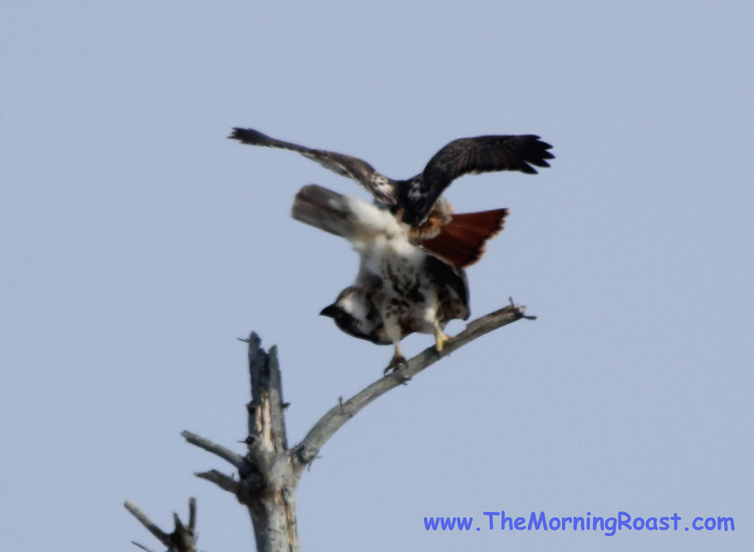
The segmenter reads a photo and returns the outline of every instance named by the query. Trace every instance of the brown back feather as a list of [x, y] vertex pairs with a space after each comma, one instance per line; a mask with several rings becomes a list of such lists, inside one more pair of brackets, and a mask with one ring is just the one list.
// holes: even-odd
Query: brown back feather
[[503, 230], [504, 220], [508, 213], [508, 209], [497, 209], [489, 211], [459, 214], [453, 214], [449, 222], [441, 226], [439, 234], [435, 237], [420, 242], [421, 246], [445, 259], [457, 267], [466, 268], [479, 260], [484, 252], [486, 242]]

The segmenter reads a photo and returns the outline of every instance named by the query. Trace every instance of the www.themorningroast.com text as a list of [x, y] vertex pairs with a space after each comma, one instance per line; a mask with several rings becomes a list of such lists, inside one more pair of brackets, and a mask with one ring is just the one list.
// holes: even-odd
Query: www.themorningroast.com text
[[424, 526], [427, 531], [472, 531], [491, 530], [522, 531], [592, 531], [602, 533], [607, 536], [613, 536], [619, 531], [676, 531], [680, 530], [691, 531], [736, 531], [733, 517], [709, 516], [687, 517], [688, 522], [681, 523], [684, 518], [675, 513], [671, 516], [655, 517], [632, 517], [629, 513], [620, 511], [614, 517], [594, 516], [588, 511], [585, 516], [564, 517], [560, 516], [547, 516], [544, 511], [531, 513], [528, 517], [515, 517], [503, 511], [485, 511], [481, 523], [475, 525], [472, 517], [424, 517]]

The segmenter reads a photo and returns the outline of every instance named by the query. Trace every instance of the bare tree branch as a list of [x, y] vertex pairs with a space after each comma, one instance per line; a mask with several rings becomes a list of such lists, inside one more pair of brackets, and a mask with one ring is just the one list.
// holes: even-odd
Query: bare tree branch
[[233, 478], [216, 470], [209, 470], [211, 471], [195, 473], [196, 477], [212, 482], [222, 489], [237, 495], [240, 488], [239, 482]]
[[134, 504], [130, 500], [126, 500], [124, 504], [125, 508], [154, 536], [164, 545], [168, 548], [170, 545], [170, 535], [164, 532], [153, 522]]
[[[154, 524], [135, 504], [128, 500], [124, 504], [131, 514], [160, 541], [163, 545], [167, 547], [168, 552], [196, 552], [196, 538], [194, 530], [194, 525], [196, 517], [196, 503], [193, 497], [189, 501], [189, 511], [190, 522], [188, 528], [183, 524], [177, 514], [174, 513], [174, 519], [175, 529], [171, 534], [167, 534]], [[151, 552], [147, 547], [138, 543], [132, 541], [133, 544], [146, 551]]]
[[138, 547], [147, 552], [153, 552], [152, 550], [141, 544], [134, 541], [130, 541], [133, 542], [131, 543]]
[[287, 438], [287, 432], [284, 414], [285, 406], [282, 396], [282, 380], [277, 351], [277, 346], [273, 345], [270, 349], [269, 354], [269, 379], [271, 410], [272, 416], [270, 421], [271, 427], [271, 434], [275, 451], [279, 454], [284, 452], [288, 449]]
[[241, 472], [248, 471], [248, 466], [244, 458], [238, 454], [223, 446], [215, 443], [208, 439], [185, 430], [180, 433], [189, 443], [214, 454], [227, 461], [235, 467]]
[[373, 401], [390, 390], [400, 385], [439, 360], [474, 340], [494, 330], [523, 318], [534, 319], [525, 315], [525, 306], [515, 306], [512, 301], [510, 305], [475, 320], [468, 324], [466, 329], [446, 343], [442, 353], [438, 353], [434, 346], [428, 348], [408, 361], [405, 366], [373, 383], [345, 402], [341, 401], [320, 419], [296, 448], [298, 461], [307, 464], [314, 460], [322, 447], [334, 434], [341, 427], [351, 418]]
[[277, 348], [272, 346], [268, 354], [261, 346], [261, 338], [253, 331], [247, 340], [250, 378], [252, 399], [248, 406], [248, 415], [249, 437], [247, 441], [250, 461], [263, 473], [267, 471], [277, 458], [284, 454], [287, 449], [287, 441], [282, 394], [281, 374], [277, 357]]
[[193, 533], [195, 533], [196, 527], [196, 516], [197, 514], [196, 499], [192, 496], [189, 501], [189, 530]]
[[[268, 552], [276, 551], [300, 552], [295, 506], [295, 492], [304, 468], [316, 458], [319, 451], [338, 429], [367, 405], [390, 390], [402, 384], [443, 357], [487, 333], [522, 318], [535, 318], [525, 315], [525, 307], [514, 305], [511, 300], [511, 305], [470, 322], [464, 331], [445, 343], [442, 353], [431, 347], [418, 354], [397, 370], [373, 383], [347, 401], [342, 400], [318, 421], [300, 444], [289, 450], [287, 444], [281, 379], [276, 347], [271, 347], [268, 354], [261, 346], [261, 340], [255, 332], [242, 341], [248, 343], [248, 353], [252, 399], [248, 406], [248, 454], [244, 457], [207, 439], [187, 431], [182, 432], [182, 436], [190, 443], [218, 456], [238, 468], [239, 479], [214, 470], [194, 474], [233, 494], [240, 502], [248, 507], [252, 520], [258, 550]], [[195, 505], [190, 504], [189, 527], [184, 527], [176, 516], [176, 530], [171, 536], [162, 532], [143, 515], [137, 517], [164, 543], [165, 538], [170, 539], [171, 546], [188, 541], [177, 539], [188, 534], [193, 538], [195, 521]], [[184, 552], [184, 548], [169, 548], [170, 552]]]
[[248, 357], [252, 399], [248, 406], [248, 460], [251, 472], [242, 475], [241, 487], [236, 494], [239, 500], [248, 507], [252, 520], [258, 551], [275, 551], [300, 552], [300, 544], [297, 531], [294, 495], [298, 480], [293, 474], [287, 443], [281, 375], [275, 346], [271, 347], [268, 354], [261, 346], [261, 339], [253, 331], [248, 339]]
[[177, 514], [174, 513], [174, 518], [175, 530], [170, 536], [173, 546], [170, 550], [174, 550], [177, 552], [196, 552], [196, 538], [194, 532], [190, 529], [184, 526]]

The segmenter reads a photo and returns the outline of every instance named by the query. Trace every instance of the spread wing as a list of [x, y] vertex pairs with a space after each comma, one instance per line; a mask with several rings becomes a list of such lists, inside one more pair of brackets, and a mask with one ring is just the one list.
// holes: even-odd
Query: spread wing
[[303, 146], [275, 139], [253, 129], [234, 128], [229, 138], [238, 140], [242, 143], [247, 144], [288, 150], [296, 152], [318, 163], [322, 166], [338, 174], [355, 180], [367, 189], [377, 200], [386, 205], [392, 205], [396, 202], [394, 185], [387, 178], [380, 174], [369, 164], [361, 159], [340, 153], [308, 148]]
[[404, 183], [400, 192], [400, 203], [404, 210], [403, 221], [413, 225], [423, 222], [442, 193], [452, 181], [466, 174], [472, 174], [499, 171], [518, 171], [528, 174], [537, 174], [535, 167], [549, 167], [548, 159], [554, 159], [553, 155], [548, 151], [552, 146], [542, 141], [535, 135], [501, 135], [458, 139], [451, 142], [434, 155], [425, 168], [423, 173]]

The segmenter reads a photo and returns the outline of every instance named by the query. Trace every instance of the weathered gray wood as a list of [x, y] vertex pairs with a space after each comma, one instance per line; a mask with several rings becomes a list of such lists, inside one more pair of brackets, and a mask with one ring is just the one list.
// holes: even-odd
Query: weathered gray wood
[[[189, 523], [186, 527], [181, 521], [177, 514], [174, 513], [174, 522], [175, 528], [173, 532], [169, 534], [163, 531], [155, 524], [134, 504], [128, 500], [124, 504], [125, 508], [151, 533], [166, 547], [168, 552], [196, 552], [196, 534], [195, 530], [196, 520], [196, 500], [192, 497], [189, 501]], [[146, 551], [151, 552], [150, 549], [138, 543], [133, 542], [134, 545]]]
[[196, 446], [214, 454], [230, 463], [241, 472], [248, 468], [247, 464], [244, 458], [240, 455], [221, 445], [215, 443], [203, 437], [188, 431], [184, 431], [180, 433], [188, 442]]
[[255, 332], [247, 339], [252, 400], [248, 408], [249, 419], [248, 458], [251, 465], [251, 474], [245, 478], [251, 485], [244, 485], [243, 490], [237, 494], [239, 500], [248, 507], [254, 528], [258, 552], [299, 552], [300, 546], [297, 530], [294, 496], [297, 480], [294, 476], [288, 452], [281, 378], [276, 347], [272, 347], [268, 354], [261, 346], [261, 340]]
[[215, 470], [211, 470], [207, 472], [200, 472], [193, 474], [197, 477], [214, 483], [222, 489], [235, 494], [239, 493], [241, 488], [239, 482], [232, 477]]
[[252, 401], [247, 405], [248, 419], [247, 455], [243, 457], [230, 450], [207, 439], [186, 431], [181, 433], [188, 442], [216, 455], [238, 468], [238, 479], [214, 470], [194, 474], [233, 494], [248, 508], [254, 529], [257, 552], [300, 552], [296, 515], [295, 492], [305, 467], [315, 458], [322, 447], [346, 422], [370, 403], [390, 390], [404, 383], [426, 368], [482, 335], [522, 318], [534, 318], [525, 315], [525, 307], [515, 305], [511, 302], [509, 306], [472, 321], [465, 330], [446, 343], [442, 353], [438, 353], [433, 346], [423, 351], [391, 374], [381, 378], [348, 400], [334, 407], [315, 424], [301, 443], [289, 450], [287, 443], [281, 375], [277, 357], [277, 350], [273, 345], [268, 354], [261, 346], [261, 340], [255, 332], [244, 340], [248, 345], [248, 356]]

